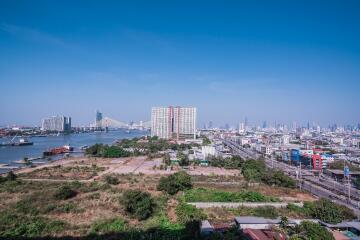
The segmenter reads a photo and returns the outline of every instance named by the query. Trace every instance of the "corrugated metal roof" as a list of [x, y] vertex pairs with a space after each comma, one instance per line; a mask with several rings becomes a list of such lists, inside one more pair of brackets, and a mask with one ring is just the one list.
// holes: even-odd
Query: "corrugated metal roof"
[[356, 230], [360, 231], [360, 222], [356, 222], [352, 221], [354, 222], [346, 222], [347, 224], [353, 228], [358, 229]]
[[213, 229], [213, 227], [208, 220], [205, 220], [201, 222], [201, 228], [204, 229]]
[[235, 217], [235, 221], [239, 224], [278, 224], [282, 221], [279, 218], [275, 219], [268, 219], [261, 217], [246, 216], [242, 217]]

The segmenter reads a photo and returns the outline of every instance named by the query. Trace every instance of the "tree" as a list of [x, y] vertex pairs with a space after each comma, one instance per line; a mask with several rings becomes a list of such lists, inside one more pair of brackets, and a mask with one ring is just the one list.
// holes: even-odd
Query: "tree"
[[286, 229], [288, 226], [288, 222], [289, 224], [288, 218], [284, 216], [281, 216], [281, 220], [280, 225], [281, 228]]
[[157, 187], [158, 190], [167, 192], [168, 194], [173, 195], [177, 193], [179, 191], [181, 191], [192, 188], [192, 185], [191, 178], [186, 172], [182, 171], [173, 174], [167, 177], [161, 177], [161, 178]]
[[265, 172], [263, 176], [262, 177], [262, 181], [267, 184], [270, 185], [274, 185], [283, 187], [294, 188], [296, 187], [296, 183], [293, 179], [288, 176], [284, 174], [284, 172], [276, 170], [270, 170], [266, 172]]
[[0, 183], [2, 183], [8, 181], [14, 181], [18, 178], [17, 177], [11, 170], [5, 177], [2, 177], [0, 174]]
[[125, 191], [120, 201], [123, 205], [125, 207], [125, 211], [134, 216], [139, 220], [143, 220], [148, 218], [152, 214], [153, 210], [153, 201], [149, 193], [147, 192], [143, 192], [139, 190], [128, 190], [126, 191]]
[[13, 172], [14, 171], [11, 171], [7, 174], [6, 179], [6, 180], [10, 181], [14, 181], [18, 178], [17, 177]]
[[360, 177], [358, 178], [354, 181], [355, 186], [359, 189], [360, 189]]
[[[328, 168], [331, 169], [336, 169], [343, 170], [344, 168], [344, 162], [342, 160], [338, 160], [330, 163], [329, 164]], [[357, 165], [349, 163], [347, 163], [348, 168], [349, 166], [350, 171], [360, 171], [360, 167], [357, 166]]]
[[177, 156], [179, 160], [179, 165], [182, 166], [188, 166], [190, 162], [189, 163], [189, 159], [188, 156], [181, 152], [178, 152]]
[[260, 160], [247, 160], [249, 161], [245, 161], [242, 168], [242, 173], [246, 180], [250, 182], [252, 181], [257, 182], [261, 181], [262, 176], [265, 174], [266, 170], [265, 164], [264, 161]]
[[166, 153], [163, 158], [163, 163], [166, 165], [171, 165], [171, 161], [170, 156], [168, 153]]
[[211, 143], [211, 142], [208, 137], [204, 136], [203, 139], [203, 146], [210, 145]]
[[117, 146], [109, 146], [111, 147], [105, 146], [104, 153], [103, 152], [102, 157], [109, 158], [127, 157], [131, 156], [130, 155], [130, 153], [122, 148]]
[[307, 221], [303, 221], [299, 226], [297, 230], [300, 236], [301, 235], [305, 235], [306, 237], [306, 239], [326, 240], [335, 240], [335, 239], [331, 233], [325, 228], [320, 225], [320, 224]]
[[85, 152], [87, 155], [96, 156], [100, 156], [104, 146], [103, 144], [95, 144], [91, 146], [85, 150]]
[[344, 220], [347, 219], [352, 219], [356, 218], [352, 210], [344, 206], [341, 206], [326, 199], [321, 199], [313, 203], [308, 202], [304, 203], [304, 207], [306, 211], [310, 213], [311, 216], [325, 222], [334, 224], [339, 223]]

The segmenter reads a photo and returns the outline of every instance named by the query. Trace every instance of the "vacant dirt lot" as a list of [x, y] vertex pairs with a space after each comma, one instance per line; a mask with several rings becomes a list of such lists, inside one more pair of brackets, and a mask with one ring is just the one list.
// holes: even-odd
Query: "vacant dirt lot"
[[[176, 165], [171, 169], [161, 169], [162, 159], [149, 159], [143, 155], [139, 157], [133, 157], [113, 159], [86, 157], [81, 157], [64, 159], [44, 165], [33, 168], [22, 169], [17, 171], [22, 178], [34, 179], [83, 180], [91, 180], [96, 179], [105, 174], [134, 174], [157, 175], [166, 175], [174, 173], [182, 169]], [[191, 175], [195, 175], [212, 176], [216, 175], [221, 176], [236, 176], [240, 174], [240, 170], [233, 170], [209, 167], [192, 166], [185, 170]]]
[[[171, 169], [161, 169], [162, 159], [149, 159], [144, 156], [133, 157], [113, 159], [88, 157], [81, 157], [64, 159], [34, 168], [22, 169], [18, 171], [19, 176], [24, 179], [43, 181], [49, 180], [56, 181], [65, 181], [78, 180], [84, 182], [91, 182], [98, 179], [102, 179], [104, 175], [114, 174], [120, 179], [120, 188], [125, 189], [136, 187], [150, 191], [156, 190], [156, 184], [162, 175], [168, 175], [182, 169], [176, 165]], [[309, 194], [300, 192], [296, 189], [292, 189], [266, 186], [261, 184], [257, 184], [249, 185], [242, 177], [239, 170], [234, 170], [211, 167], [192, 166], [185, 170], [193, 176], [193, 180], [196, 187], [214, 188], [226, 191], [240, 191], [244, 189], [258, 191], [266, 195], [275, 196], [280, 198], [285, 201], [311, 201], [315, 198]]]

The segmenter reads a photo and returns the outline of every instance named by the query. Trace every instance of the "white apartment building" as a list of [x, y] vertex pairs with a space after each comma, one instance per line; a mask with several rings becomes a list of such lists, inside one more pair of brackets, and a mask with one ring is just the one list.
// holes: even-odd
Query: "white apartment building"
[[174, 139], [178, 140], [189, 139], [196, 139], [196, 108], [192, 107], [176, 107], [170, 106], [168, 107], [153, 107], [151, 113], [151, 136], [157, 136], [164, 139]]
[[217, 152], [215, 146], [209, 145], [211, 146], [202, 146], [202, 147], [201, 151], [204, 158], [208, 157], [209, 155], [213, 156], [217, 156]]
[[281, 138], [281, 144], [285, 145], [289, 144], [290, 140], [290, 136], [288, 135], [283, 135]]
[[42, 130], [45, 131], [53, 131], [66, 132], [71, 130], [71, 117], [57, 116], [53, 116], [49, 118], [44, 118], [42, 121]]

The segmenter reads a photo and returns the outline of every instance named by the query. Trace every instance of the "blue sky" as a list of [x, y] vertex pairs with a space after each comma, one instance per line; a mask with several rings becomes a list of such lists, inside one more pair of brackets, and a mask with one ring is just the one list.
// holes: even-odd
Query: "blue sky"
[[57, 114], [71, 115], [75, 124], [87, 124], [93, 121], [97, 108], [107, 116], [124, 121], [150, 120], [150, 106], [175, 105], [197, 106], [199, 125], [210, 120], [219, 125], [226, 123], [235, 124], [247, 117], [250, 123], [275, 122], [290, 123], [294, 121], [305, 123], [309, 121], [325, 125], [330, 123], [349, 124], [360, 122], [359, 100], [360, 74], [360, 1], [145, 1], [9, 1], [1, 0], [0, 8], [0, 124], [40, 124], [40, 118]]

